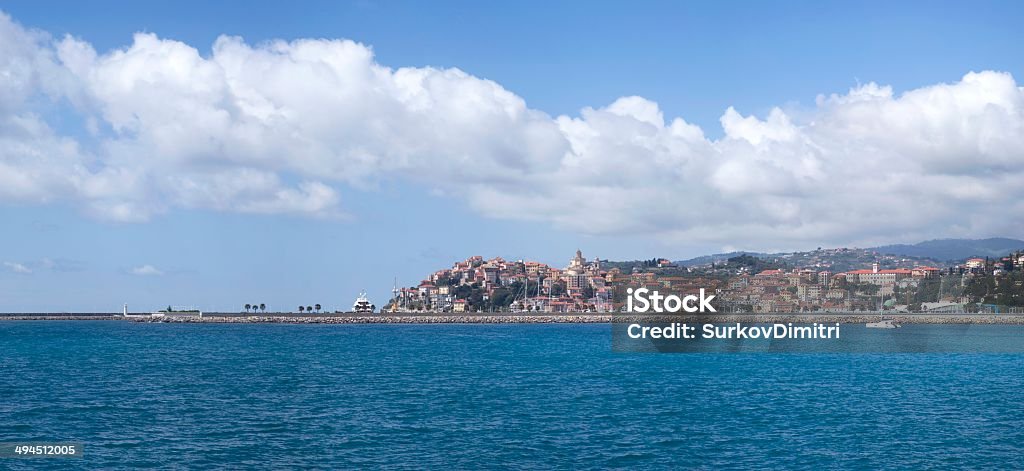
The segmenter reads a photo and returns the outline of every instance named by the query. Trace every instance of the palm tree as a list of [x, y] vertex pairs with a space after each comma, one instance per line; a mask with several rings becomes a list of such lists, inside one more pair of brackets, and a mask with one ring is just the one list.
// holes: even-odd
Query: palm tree
[[252, 306], [248, 303], [244, 305], [244, 308], [246, 312], [249, 312]]
[[301, 313], [305, 310], [304, 306], [299, 305], [301, 306], [298, 307], [298, 311]]
[[259, 309], [263, 312], [265, 312], [266, 306], [264, 303], [262, 303], [259, 305]]
[[307, 306], [306, 309], [307, 312], [309, 312], [313, 311], [313, 307], [311, 306]]
[[319, 304], [315, 304], [315, 309], [318, 313], [321, 309], [321, 305]]

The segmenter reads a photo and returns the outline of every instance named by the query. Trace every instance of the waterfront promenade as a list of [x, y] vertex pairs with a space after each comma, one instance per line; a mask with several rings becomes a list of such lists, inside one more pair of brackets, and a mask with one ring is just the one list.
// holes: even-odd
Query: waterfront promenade
[[[829, 323], [858, 324], [877, 321], [881, 314], [869, 312], [811, 313], [732, 313], [689, 315], [651, 315], [595, 313], [405, 313], [365, 314], [354, 313], [320, 314], [270, 313], [220, 313], [212, 312], [197, 316], [187, 316], [156, 318], [144, 315], [128, 318], [116, 313], [0, 313], [0, 320], [27, 320], [86, 321], [90, 320], [189, 323], [282, 323], [305, 324], [530, 324], [553, 323], [607, 323], [636, 321], [654, 322], [743, 323]], [[1024, 314], [894, 314], [884, 313], [884, 317], [905, 324], [1013, 324], [1024, 325]]]

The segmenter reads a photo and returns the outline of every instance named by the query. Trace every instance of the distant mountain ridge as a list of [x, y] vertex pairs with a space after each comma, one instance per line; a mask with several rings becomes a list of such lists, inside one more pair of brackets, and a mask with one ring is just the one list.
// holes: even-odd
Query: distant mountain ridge
[[772, 254], [747, 251], [735, 251], [733, 252], [705, 255], [685, 260], [677, 261], [675, 263], [685, 266], [693, 266], [724, 262], [730, 258], [745, 255], [749, 255], [760, 258], [775, 256], [776, 254]]
[[[974, 257], [1001, 257], [1018, 250], [1024, 250], [1024, 240], [1008, 238], [989, 238], [985, 239], [936, 239], [913, 244], [896, 244], [858, 249], [865, 251], [883, 254], [935, 260], [936, 261], [955, 262]], [[742, 255], [749, 255], [761, 258], [775, 258], [784, 257], [792, 253], [764, 253], [748, 251], [734, 251], [734, 252], [705, 255], [675, 262], [684, 266], [696, 266], [724, 262], [730, 258]]]
[[957, 261], [974, 257], [1002, 257], [1014, 251], [1024, 249], [1024, 240], [1005, 238], [988, 238], [986, 239], [939, 239], [921, 242], [916, 244], [898, 244], [876, 247], [868, 249], [887, 254], [929, 258], [946, 261]]

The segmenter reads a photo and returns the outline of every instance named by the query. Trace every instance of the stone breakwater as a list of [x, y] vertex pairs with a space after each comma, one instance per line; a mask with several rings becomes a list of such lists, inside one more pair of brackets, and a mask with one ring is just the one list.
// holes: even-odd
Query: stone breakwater
[[[158, 319], [131, 319], [144, 322], [151, 321], [182, 323], [282, 323], [305, 324], [513, 324], [572, 323], [678, 322], [715, 323], [824, 323], [861, 324], [878, 321], [881, 316], [869, 313], [786, 314], [649, 315], [570, 313], [564, 314], [473, 314], [429, 313], [425, 314], [395, 314], [312, 316], [290, 315], [226, 315], [206, 314], [202, 317], [182, 317]], [[899, 323], [910, 324], [1024, 324], [1024, 315], [960, 314], [903, 314], [884, 316]]]
[[[233, 313], [205, 313], [201, 318], [197, 316], [178, 316], [159, 318], [144, 316], [126, 318], [118, 314], [13, 313], [0, 315], [0, 320], [36, 320], [59, 321], [82, 320], [187, 323], [276, 323], [309, 324], [512, 324], [641, 322], [740, 323], [823, 323], [860, 324], [877, 321], [880, 317], [878, 313], [812, 313], [657, 315], [590, 313], [539, 314], [463, 314], [441, 313], [399, 314], [333, 314], [312, 316], [284, 313], [272, 313], [256, 315]], [[904, 324], [1024, 324], [1024, 314], [884, 314], [885, 318]]]
[[201, 317], [182, 317], [158, 319], [131, 319], [144, 322], [149, 321], [180, 323], [283, 323], [306, 324], [529, 324], [552, 323], [608, 323], [612, 320], [610, 315], [604, 314], [526, 315], [455, 315], [439, 313], [419, 315], [350, 315], [328, 316], [228, 316], [205, 315]]
[[37, 320], [62, 321], [80, 320], [91, 321], [97, 320], [101, 321], [122, 320], [127, 320], [121, 315], [109, 314], [103, 315], [99, 315], [53, 314], [0, 314], [0, 321], [14, 320], [12, 321]]

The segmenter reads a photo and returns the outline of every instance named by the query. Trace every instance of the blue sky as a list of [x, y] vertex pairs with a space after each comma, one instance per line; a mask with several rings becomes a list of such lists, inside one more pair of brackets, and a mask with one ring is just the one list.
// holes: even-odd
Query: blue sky
[[[0, 310], [115, 310], [124, 302], [143, 311], [170, 304], [193, 304], [208, 310], [235, 309], [248, 301], [286, 310], [303, 303], [345, 308], [362, 287], [381, 305], [396, 277], [403, 285], [470, 255], [530, 258], [562, 266], [578, 246], [588, 255], [614, 259], [681, 258], [730, 249], [805, 249], [820, 245], [913, 242], [933, 236], [1015, 236], [1022, 228], [980, 210], [1014, 196], [987, 193], [1007, 183], [991, 175], [1024, 166], [1013, 136], [1020, 123], [989, 117], [992, 102], [1019, 119], [1022, 31], [1020, 2], [859, 2], [854, 4], [807, 2], [520, 2], [503, 4], [472, 2], [294, 2], [286, 5], [250, 2], [12, 2], [0, 7], [20, 29], [50, 35], [22, 49], [68, 66], [57, 45], [67, 33], [102, 58], [70, 79], [48, 81], [50, 69], [38, 69], [39, 83], [75, 83], [57, 92], [43, 85], [11, 91], [24, 95], [10, 117], [36, 116], [56, 134], [78, 143], [88, 178], [126, 161], [113, 144], [131, 145], [131, 159], [146, 159], [150, 152], [144, 136], [183, 117], [147, 117], [137, 94], [103, 88], [128, 67], [102, 69], [102, 59], [115, 50], [143, 46], [132, 35], [143, 31], [196, 49], [203, 59], [210, 59], [218, 36], [240, 36], [248, 52], [277, 39], [350, 39], [371, 48], [375, 65], [465, 71], [473, 83], [452, 79], [456, 91], [488, 79], [544, 116], [525, 118], [525, 140], [559, 126], [582, 164], [552, 173], [547, 166], [566, 146], [546, 138], [519, 148], [520, 136], [499, 144], [504, 133], [467, 128], [466, 121], [437, 125], [439, 144], [412, 156], [438, 160], [426, 168], [387, 163], [365, 170], [369, 188], [346, 180], [350, 166], [381, 155], [372, 142], [334, 156], [350, 164], [318, 167], [284, 151], [253, 163], [227, 152], [151, 149], [174, 163], [128, 168], [154, 180], [172, 171], [208, 183], [204, 158], [221, 170], [252, 169], [282, 186], [253, 207], [239, 195], [224, 204], [95, 190], [62, 191], [60, 179], [35, 181], [41, 189], [0, 197], [5, 230], [0, 233]], [[932, 186], [961, 188], [941, 198], [898, 177], [890, 178], [891, 198], [934, 210], [881, 212], [855, 192], [815, 206], [821, 195], [852, 176], [864, 176], [866, 189], [887, 178], [886, 162], [912, 162], [892, 175], [926, 172]], [[876, 129], [852, 139], [849, 135], [859, 111], [842, 98], [831, 105], [819, 103], [818, 95], [869, 96], [870, 84], [891, 87], [892, 98], [878, 98], [879, 122], [908, 123], [901, 135], [959, 136], [940, 149], [898, 144]], [[603, 128], [603, 118], [628, 116], [648, 125], [653, 103], [667, 127], [678, 116], [703, 136], [637, 150]], [[607, 160], [621, 158], [640, 164], [722, 159], [727, 164], [701, 164], [614, 204], [606, 200], [631, 173]], [[492, 165], [446, 180], [428, 171], [457, 161], [442, 136], [468, 136], [463, 158], [487, 159], [490, 148], [511, 179], [489, 173]], [[380, 102], [336, 118], [399, 124], [425, 115], [376, 115]], [[328, 215], [302, 183], [323, 183], [341, 210]], [[736, 172], [749, 154], [777, 160], [766, 171]], [[857, 174], [858, 160], [851, 148], [879, 156], [878, 170]], [[864, 208], [850, 219], [851, 229], [821, 216], [849, 206]], [[761, 181], [787, 182], [769, 172], [779, 167], [797, 169], [787, 191]], [[933, 125], [975, 112], [979, 115], [948, 134]], [[466, 190], [465, 179], [484, 174], [494, 185]], [[119, 131], [117, 109], [142, 118]], [[1002, 217], [1024, 214], [1021, 206], [995, 204]], [[437, 110], [439, 123], [470, 104]], [[577, 143], [591, 133], [608, 138], [585, 148]], [[708, 223], [691, 222], [706, 215], [678, 208], [709, 207]], [[631, 190], [654, 177], [639, 176], [621, 185]], [[579, 135], [566, 127], [574, 118], [589, 127]], [[336, 130], [356, 141], [366, 128]], [[966, 172], [958, 162], [977, 162], [981, 170]], [[726, 130], [723, 117], [731, 106], [737, 113]], [[1001, 74], [968, 79], [964, 74], [983, 71]], [[24, 157], [0, 155], [0, 162], [25, 162]], [[726, 211], [744, 215], [742, 220], [716, 217]], [[480, 98], [507, 105], [505, 94]], [[432, 90], [435, 102], [454, 98]], [[274, 198], [297, 187], [284, 203]], [[628, 129], [633, 123], [612, 124], [609, 129]], [[629, 95], [645, 99], [612, 104]], [[296, 75], [293, 90], [308, 82]], [[772, 121], [773, 107], [786, 116]], [[899, 96], [919, 89], [913, 100]], [[749, 228], [736, 221], [759, 220]]]

